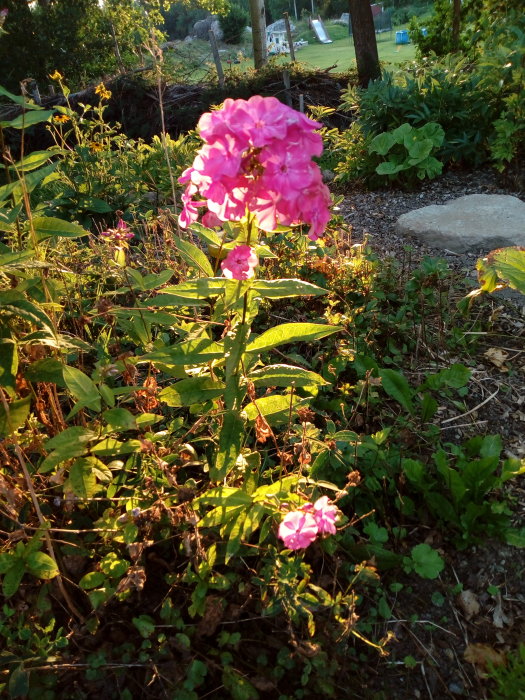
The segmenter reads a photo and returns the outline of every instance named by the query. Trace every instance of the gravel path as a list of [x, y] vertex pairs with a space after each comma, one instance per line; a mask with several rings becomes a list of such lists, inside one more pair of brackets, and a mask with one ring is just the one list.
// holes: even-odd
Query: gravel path
[[399, 190], [370, 191], [350, 191], [341, 207], [345, 221], [352, 225], [354, 242], [360, 242], [366, 234], [377, 254], [396, 257], [403, 255], [405, 246], [411, 246], [413, 259], [417, 260], [426, 255], [444, 258], [455, 268], [469, 269], [475, 277], [475, 264], [478, 256], [474, 254], [459, 255], [455, 253], [427, 247], [415, 239], [411, 239], [398, 235], [395, 231], [395, 225], [399, 216], [413, 210], [434, 204], [441, 205], [459, 197], [472, 194], [509, 194], [525, 200], [525, 192], [521, 192], [499, 185], [495, 174], [488, 170], [448, 172], [436, 180], [424, 182], [419, 190], [414, 192], [406, 192]]

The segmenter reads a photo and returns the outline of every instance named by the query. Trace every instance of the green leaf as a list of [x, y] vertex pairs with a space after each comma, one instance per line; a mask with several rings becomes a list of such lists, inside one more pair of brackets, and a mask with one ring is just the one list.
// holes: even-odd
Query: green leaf
[[151, 637], [155, 630], [155, 621], [150, 616], [146, 615], [139, 615], [141, 616], [132, 618], [132, 621], [141, 636], [145, 639]]
[[0, 338], [0, 386], [7, 390], [9, 396], [14, 396], [16, 384], [16, 376], [18, 368], [18, 356], [17, 347], [15, 341], [10, 338]]
[[26, 397], [12, 402], [8, 404], [8, 409], [7, 413], [2, 402], [0, 405], [0, 437], [7, 437], [13, 433], [19, 428], [23, 426], [28, 416], [31, 402], [31, 396]]
[[89, 235], [88, 231], [78, 224], [70, 222], [54, 217], [34, 217], [33, 224], [38, 241], [42, 241], [54, 236], [65, 238], [77, 238], [82, 236]]
[[63, 369], [64, 365], [59, 361], [54, 358], [49, 357], [35, 362], [28, 366], [24, 373], [24, 377], [29, 381], [36, 382], [46, 382], [53, 383], [60, 387], [65, 388], [65, 383], [63, 377]]
[[0, 95], [6, 97], [13, 102], [21, 106], [26, 110], [42, 110], [43, 108], [39, 105], [28, 101], [22, 96], [16, 95], [10, 92], [6, 89], [0, 85]]
[[142, 282], [144, 290], [151, 290], [160, 287], [168, 282], [174, 274], [173, 270], [164, 270], [158, 273], [151, 273], [144, 276]]
[[1, 300], [0, 310], [5, 314], [21, 318], [39, 328], [45, 330], [54, 337], [54, 330], [52, 322], [49, 318], [36, 304], [25, 299], [11, 298], [7, 297], [7, 301]]
[[224, 415], [223, 424], [219, 436], [219, 446], [214, 466], [210, 470], [210, 477], [211, 481], [222, 481], [234, 467], [241, 450], [245, 430], [244, 423], [236, 412], [230, 411]]
[[308, 323], [285, 323], [277, 326], [264, 332], [249, 344], [246, 349], [246, 352], [261, 352], [270, 350], [280, 345], [296, 342], [305, 342], [319, 339], [340, 331], [341, 327], [320, 324]]
[[276, 279], [274, 280], [257, 280], [252, 284], [251, 289], [257, 296], [275, 299], [310, 295], [317, 296], [326, 294], [329, 291], [311, 283], [297, 279]]
[[195, 222], [189, 227], [189, 231], [195, 234], [205, 242], [210, 245], [220, 248], [222, 241], [218, 234], [212, 229], [208, 228], [197, 222]]
[[79, 369], [66, 365], [63, 369], [63, 377], [68, 390], [79, 403], [74, 408], [69, 417], [77, 413], [81, 408], [85, 407], [97, 411], [101, 411], [101, 398], [97, 388], [93, 381]]
[[376, 168], [375, 172], [380, 175], [393, 175], [405, 169], [404, 163], [398, 163], [389, 160], [378, 165]]
[[258, 399], [254, 402], [249, 403], [244, 409], [249, 421], [255, 421], [260, 412], [271, 426], [288, 422], [290, 414], [290, 412], [293, 420], [295, 408], [306, 403], [308, 399], [301, 399], [294, 395], [270, 395]]
[[484, 436], [480, 449], [480, 457], [484, 458], [489, 457], [494, 457], [499, 458], [501, 453], [503, 449], [503, 445], [502, 441], [501, 436], [497, 434]]
[[289, 387], [293, 385], [297, 387], [307, 387], [328, 385], [329, 383], [318, 374], [300, 367], [281, 364], [267, 366], [261, 369], [253, 371], [249, 374], [248, 378], [256, 386], [270, 386]]
[[98, 488], [96, 478], [93, 471], [94, 463], [94, 458], [82, 457], [75, 460], [70, 470], [68, 484], [76, 496], [83, 499], [87, 499], [92, 497], [97, 492]]
[[142, 356], [138, 360], [139, 363], [146, 362], [160, 362], [167, 365], [196, 365], [203, 364], [215, 359], [220, 359], [224, 357], [224, 347], [223, 343], [219, 343], [204, 337], [193, 340], [186, 341], [175, 345], [153, 351]]
[[4, 576], [2, 584], [2, 591], [5, 598], [9, 598], [16, 593], [25, 572], [25, 561], [17, 556], [13, 561], [13, 563]]
[[8, 692], [10, 698], [24, 698], [28, 696], [30, 688], [30, 676], [29, 671], [27, 671], [21, 662], [12, 672], [9, 679]]
[[260, 695], [256, 689], [246, 678], [236, 671], [230, 666], [225, 665], [222, 675], [222, 682], [225, 689], [226, 689], [231, 700], [259, 700]]
[[425, 482], [425, 478], [427, 471], [422, 463], [417, 460], [407, 458], [402, 460], [402, 470], [408, 479], [409, 481], [423, 489]]
[[521, 548], [525, 548], [525, 527], [520, 529], [512, 529], [508, 530], [505, 534], [505, 541], [509, 544], [513, 546]]
[[243, 512], [245, 512], [246, 507], [245, 505], [239, 506], [231, 506], [221, 505], [211, 510], [199, 521], [198, 526], [201, 527], [217, 527], [229, 522], [233, 519], [238, 517]]
[[90, 590], [99, 587], [103, 585], [106, 579], [106, 577], [104, 573], [100, 571], [94, 571], [88, 573], [81, 578], [78, 584], [81, 589], [86, 590]]
[[400, 403], [409, 413], [413, 414], [413, 409], [412, 400], [414, 393], [410, 387], [406, 379], [400, 372], [390, 369], [384, 369], [379, 371], [379, 375], [382, 381], [382, 386], [386, 393]]
[[89, 429], [79, 426], [72, 426], [59, 433], [45, 443], [45, 450], [62, 450], [66, 452], [74, 448], [87, 443], [97, 438], [97, 433]]
[[427, 139], [423, 139], [412, 142], [408, 147], [409, 161], [409, 165], [416, 165], [426, 159], [431, 153], [433, 146], [432, 140]]
[[159, 394], [159, 399], [171, 407], [182, 407], [189, 406], [196, 403], [202, 403], [220, 396], [224, 393], [224, 383], [216, 381], [207, 376], [202, 377], [194, 377], [181, 380], [163, 389]]
[[194, 503], [201, 505], [217, 505], [222, 504], [230, 506], [243, 505], [249, 505], [252, 501], [251, 497], [243, 489], [232, 487], [220, 486], [209, 489], [195, 500]]
[[227, 564], [232, 557], [237, 553], [241, 546], [241, 537], [244, 525], [247, 515], [247, 511], [245, 510], [240, 512], [238, 517], [231, 523], [231, 527], [228, 528], [228, 539], [225, 554], [225, 564]]
[[434, 390], [438, 390], [449, 387], [457, 389], [467, 385], [471, 375], [471, 370], [464, 365], [458, 363], [442, 370], [435, 374], [428, 376], [421, 387], [427, 387]]
[[59, 570], [55, 561], [47, 554], [43, 552], [38, 551], [29, 554], [26, 560], [26, 569], [34, 576], [44, 580], [48, 580], [53, 578], [59, 574]]
[[392, 133], [388, 132], [383, 132], [374, 137], [370, 143], [368, 147], [369, 153], [377, 153], [380, 155], [386, 155], [396, 141]]
[[107, 438], [90, 448], [92, 453], [101, 456], [113, 456], [129, 454], [140, 451], [142, 447], [142, 443], [138, 440], [129, 440], [125, 442], [122, 442], [112, 438]]
[[237, 288], [238, 282], [224, 278], [201, 278], [172, 286], [164, 287], [162, 293], [144, 302], [143, 305], [148, 306], [170, 307], [189, 306], [198, 306], [208, 304], [210, 299], [219, 295], [224, 294], [226, 290], [233, 287]]
[[3, 128], [9, 128], [22, 129], [40, 123], [48, 121], [53, 114], [55, 110], [50, 110], [36, 111], [26, 112], [9, 121], [1, 121], [0, 124]]
[[202, 250], [191, 243], [181, 238], [175, 236], [173, 241], [181, 256], [190, 267], [203, 273], [205, 277], [213, 277], [213, 269], [208, 259]]
[[489, 259], [494, 266], [500, 278], [504, 280], [509, 286], [525, 295], [525, 247], [512, 247], [497, 250], [490, 254]]
[[52, 151], [46, 150], [33, 152], [23, 158], [22, 160], [9, 167], [21, 172], [28, 172], [44, 165], [51, 157], [67, 153], [67, 151], [63, 149], [56, 149]]
[[103, 414], [103, 418], [111, 429], [130, 430], [137, 430], [137, 425], [135, 417], [131, 412], [123, 408], [113, 408], [105, 411]]
[[422, 543], [412, 548], [411, 553], [411, 559], [414, 571], [423, 578], [430, 579], [436, 579], [444, 568], [444, 561], [437, 551], [433, 549], [426, 543]]

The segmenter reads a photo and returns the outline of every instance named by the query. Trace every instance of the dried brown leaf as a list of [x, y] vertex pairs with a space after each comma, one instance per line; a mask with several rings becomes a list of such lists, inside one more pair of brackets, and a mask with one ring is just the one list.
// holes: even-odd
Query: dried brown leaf
[[489, 665], [497, 666], [506, 665], [506, 658], [504, 654], [496, 650], [492, 647], [486, 644], [478, 643], [474, 643], [467, 646], [464, 653], [464, 659], [468, 662], [473, 664], [478, 667], [480, 671], [485, 671], [489, 670]]

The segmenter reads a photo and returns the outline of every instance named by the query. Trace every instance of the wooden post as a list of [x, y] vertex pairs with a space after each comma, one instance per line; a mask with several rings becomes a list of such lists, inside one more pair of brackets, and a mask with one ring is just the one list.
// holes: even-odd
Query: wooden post
[[289, 48], [290, 50], [290, 57], [292, 62], [295, 62], [295, 53], [294, 46], [291, 29], [288, 12], [284, 12], [283, 14], [286, 30]]
[[290, 80], [290, 75], [289, 71], [285, 69], [283, 72], [283, 81], [285, 88], [284, 93], [285, 91], [286, 100], [288, 107], [292, 107], [291, 85]]
[[216, 67], [218, 78], [219, 86], [224, 88], [224, 73], [222, 67], [216, 39], [214, 32], [211, 29], [209, 32], [209, 38], [211, 46], [213, 56]]
[[254, 64], [255, 70], [263, 67], [267, 62], [266, 22], [264, 0], [249, 0], [250, 12], [252, 28], [252, 37]]
[[299, 111], [304, 114], [305, 110], [304, 101], [304, 94], [301, 93], [299, 96]]

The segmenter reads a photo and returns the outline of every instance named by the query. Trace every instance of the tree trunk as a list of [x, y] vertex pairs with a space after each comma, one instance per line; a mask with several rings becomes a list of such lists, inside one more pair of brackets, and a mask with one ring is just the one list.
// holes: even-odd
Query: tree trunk
[[264, 0], [249, 0], [252, 29], [252, 38], [254, 57], [254, 65], [255, 69], [261, 68], [267, 61], [266, 26]]
[[366, 88], [371, 80], [376, 79], [381, 77], [381, 73], [379, 61], [376, 37], [371, 6], [369, 0], [349, 0], [349, 9], [351, 17], [359, 83], [361, 87]]
[[453, 52], [457, 52], [459, 49], [460, 25], [461, 19], [461, 0], [453, 0], [453, 12], [452, 35], [452, 48]]

